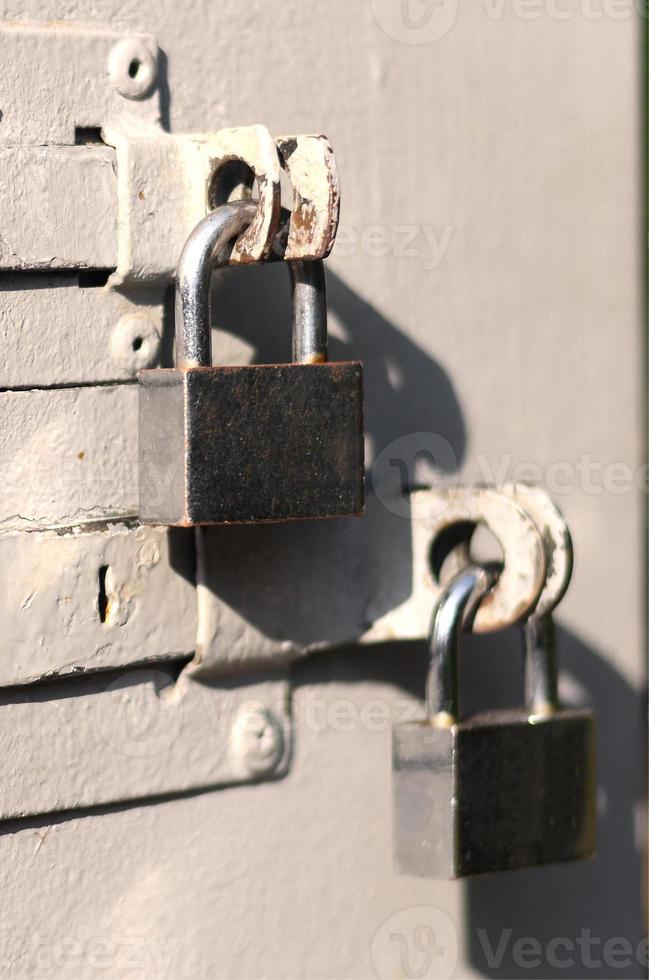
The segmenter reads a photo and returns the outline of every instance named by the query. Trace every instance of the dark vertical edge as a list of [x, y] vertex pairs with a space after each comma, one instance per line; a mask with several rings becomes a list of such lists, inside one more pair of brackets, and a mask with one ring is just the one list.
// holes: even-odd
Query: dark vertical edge
[[[641, 89], [641, 135], [639, 151], [640, 155], [642, 188], [641, 243], [642, 260], [641, 307], [643, 311], [642, 408], [644, 432], [644, 462], [646, 466], [649, 461], [649, 124], [649, 0], [642, 0], [638, 7], [641, 19], [640, 41]], [[649, 495], [644, 488], [646, 496], [643, 511], [644, 524], [643, 575], [645, 600], [643, 630], [645, 653], [646, 698], [645, 705], [649, 702]], [[643, 800], [647, 801], [648, 753], [648, 720], [645, 710], [643, 756], [642, 762]], [[645, 835], [645, 870], [647, 859], [647, 840]], [[647, 914], [647, 894], [644, 898], [645, 906], [644, 913]]]

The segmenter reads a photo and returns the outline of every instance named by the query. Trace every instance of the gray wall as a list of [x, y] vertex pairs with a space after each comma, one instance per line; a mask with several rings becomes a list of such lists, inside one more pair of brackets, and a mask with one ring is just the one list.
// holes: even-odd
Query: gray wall
[[[644, 419], [643, 21], [633, 8], [597, 0], [526, 4], [445, 0], [419, 28], [410, 28], [395, 0], [291, 0], [194, 2], [133, 5], [136, 27], [156, 31], [168, 61], [168, 118], [173, 131], [200, 131], [263, 121], [273, 133], [326, 131], [336, 151], [343, 188], [342, 233], [329, 265], [334, 355], [365, 360], [370, 457], [401, 436], [428, 431], [444, 437], [452, 449], [445, 465], [453, 479], [541, 478], [564, 510], [573, 531], [576, 555], [575, 581], [557, 616], [565, 694], [598, 709], [601, 777], [599, 856], [589, 865], [554, 867], [454, 885], [396, 878], [391, 862], [389, 726], [340, 722], [340, 702], [360, 708], [379, 698], [393, 710], [423, 693], [423, 652], [417, 644], [320, 655], [295, 667], [296, 754], [290, 776], [279, 782], [63, 819], [19, 823], [1, 838], [3, 976], [291, 977], [447, 976], [457, 950], [457, 976], [645, 976], [635, 950], [645, 931], [643, 907], [645, 819], [642, 804], [645, 746]], [[258, 299], [239, 300], [239, 272], [224, 288], [217, 323], [253, 346], [260, 360], [278, 353], [289, 312], [282, 269], [247, 272]], [[519, 695], [518, 637], [509, 635], [467, 643], [465, 676], [467, 705], [512, 703]], [[540, 965], [525, 968], [512, 945], [527, 936], [542, 944]], [[601, 943], [589, 955], [550, 943], [565, 936], [573, 945], [584, 929]], [[611, 945], [603, 958], [601, 944], [617, 936], [632, 944], [632, 954]], [[490, 965], [484, 949], [506, 943], [501, 963]], [[427, 7], [414, 0], [405, 13], [423, 17]]]

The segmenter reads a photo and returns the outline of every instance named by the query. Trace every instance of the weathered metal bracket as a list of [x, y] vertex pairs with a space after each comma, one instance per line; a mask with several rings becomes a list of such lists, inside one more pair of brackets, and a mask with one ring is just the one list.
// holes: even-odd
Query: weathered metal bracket
[[[232, 265], [264, 261], [270, 254], [280, 215], [282, 168], [293, 186], [294, 203], [286, 259], [326, 258], [334, 242], [339, 214], [339, 185], [333, 150], [324, 135], [273, 138], [263, 125], [221, 130], [207, 134], [172, 135], [160, 126], [160, 65], [156, 41], [152, 35], [124, 35], [60, 25], [39, 28], [7, 23], [0, 28], [0, 157], [4, 179], [0, 188], [3, 222], [0, 244], [0, 269], [116, 268], [115, 283], [152, 281], [172, 278], [179, 252], [193, 226], [236, 188], [216, 178], [228, 165], [241, 164], [249, 171], [245, 179], [258, 186], [259, 215], [233, 249]], [[106, 146], [98, 144], [100, 130]], [[53, 62], [62, 67], [52, 74]], [[47, 80], [42, 74], [47, 63]]]
[[[294, 192], [285, 259], [325, 258], [333, 246], [338, 223], [339, 189], [335, 158], [325, 136], [273, 137], [263, 125], [219, 130], [213, 133], [180, 135], [165, 133], [160, 122], [160, 58], [155, 38], [68, 26], [36, 27], [4, 24], [0, 29], [0, 163], [4, 180], [0, 181], [0, 273], [51, 275], [98, 269], [107, 281], [93, 302], [102, 329], [88, 333], [88, 298], [69, 281], [59, 280], [57, 294], [23, 312], [21, 304], [4, 303], [0, 315], [0, 339], [5, 338], [0, 384], [4, 389], [133, 379], [139, 369], [158, 365], [163, 327], [163, 293], [172, 280], [180, 251], [192, 228], [219, 202], [258, 191], [258, 212], [251, 226], [234, 246], [229, 260], [232, 265], [256, 263], [277, 257], [274, 247], [281, 215], [281, 174], [285, 169]], [[42, 336], [54, 337], [50, 317], [64, 324], [76, 356], [53, 356], [43, 349]], [[131, 317], [139, 313], [148, 319], [146, 335], [139, 334]], [[5, 290], [30, 291], [33, 287], [26, 281], [6, 283]], [[130, 337], [133, 355], [123, 346]], [[14, 351], [16, 337], [20, 337], [20, 352]]]
[[269, 527], [198, 530], [198, 621], [197, 670], [207, 675], [234, 672], [258, 662], [286, 662], [317, 650], [358, 643], [371, 644], [425, 638], [441, 586], [431, 569], [431, 546], [442, 532], [452, 526], [486, 524], [500, 541], [507, 560], [497, 588], [476, 616], [475, 630], [482, 632], [498, 630], [526, 618], [535, 607], [545, 585], [547, 564], [542, 531], [510, 489], [456, 487], [416, 491], [409, 499], [407, 517], [401, 516], [403, 501], [393, 511], [370, 495], [364, 520], [283, 528], [281, 532]]
[[209, 197], [215, 186], [215, 179], [225, 164], [234, 160], [243, 161], [252, 171], [259, 187], [259, 203], [257, 216], [249, 230], [236, 245], [231, 262], [261, 262], [269, 252], [278, 226], [280, 206], [280, 166], [276, 146], [267, 130], [261, 125], [214, 134], [177, 136], [155, 130], [149, 133], [125, 131], [118, 128], [104, 129], [103, 136], [106, 142], [115, 147], [117, 161], [119, 229], [118, 259], [114, 282], [124, 283], [162, 279], [171, 281], [183, 246], [192, 229], [208, 212], [215, 202]]
[[[197, 597], [194, 592], [194, 556], [187, 556], [194, 532], [111, 524], [94, 528], [0, 534], [0, 564], [5, 580], [0, 592], [0, 613], [7, 649], [22, 649], [21, 658], [6, 657], [0, 666], [0, 686], [30, 683], [47, 676], [97, 669], [123, 668], [150, 659], [165, 661], [196, 652], [195, 669], [199, 675], [234, 674], [260, 664], [288, 662], [313, 651], [354, 643], [378, 643], [425, 637], [440, 586], [431, 568], [431, 545], [446, 527], [485, 522], [500, 539], [508, 561], [499, 584], [477, 621], [480, 630], [499, 629], [524, 617], [558, 592], [551, 581], [564, 582], [570, 547], [558, 547], [550, 563], [543, 548], [556, 512], [543, 491], [528, 488], [472, 489], [418, 491], [409, 501], [410, 518], [399, 517], [371, 496], [363, 521], [304, 522], [294, 525], [199, 529], [197, 536]], [[103, 567], [106, 610], [103, 622], [98, 609], [98, 574]], [[70, 479], [76, 486], [84, 466], [94, 461], [72, 458]], [[55, 629], [60, 641], [44, 646], [41, 640], [47, 629]], [[528, 510], [529, 494], [536, 494], [535, 524]], [[101, 470], [94, 471], [95, 491], [101, 486]], [[111, 477], [118, 460], [105, 461]], [[104, 401], [115, 389], [101, 389]]]
[[293, 204], [289, 226], [285, 260], [303, 259], [308, 260], [324, 258], [330, 253], [337, 233], [340, 209], [340, 191], [338, 173], [333, 150], [327, 138], [322, 135], [309, 136], [279, 137], [277, 143], [282, 164], [290, 180], [293, 190]]
[[10, 532], [0, 534], [0, 616], [3, 654], [0, 658], [0, 688], [37, 682], [43, 679], [194, 656], [196, 632], [196, 605], [193, 552], [180, 533], [163, 529], [116, 524], [73, 531]]
[[119, 212], [118, 263], [114, 283], [172, 279], [181, 250], [192, 229], [214, 206], [251, 191], [247, 183], [232, 186], [242, 169], [232, 164], [245, 166], [244, 175], [258, 188], [258, 212], [249, 229], [236, 241], [228, 262], [236, 266], [265, 261], [271, 254], [280, 219], [282, 166], [286, 169], [294, 190], [294, 208], [290, 221], [286, 260], [324, 258], [332, 248], [337, 229], [339, 209], [338, 179], [334, 155], [325, 136], [301, 136], [275, 141], [265, 127], [258, 125], [199, 135], [171, 135], [160, 132], [140, 133], [113, 128], [103, 130], [104, 141], [115, 147], [117, 160]]
[[0, 747], [4, 760], [3, 791], [0, 797], [0, 820], [52, 813], [281, 778], [288, 770], [292, 752], [292, 732], [289, 714], [289, 685], [281, 671], [235, 683], [204, 684], [183, 673], [178, 681], [165, 668], [148, 668], [106, 677], [98, 676], [9, 692], [1, 708]]
[[[0, 123], [0, 144], [10, 147], [71, 146], [95, 134], [100, 126], [126, 125], [130, 121], [142, 125], [158, 126], [160, 118], [159, 77], [159, 55], [156, 40], [149, 34], [124, 35], [111, 31], [95, 30], [57, 22], [45, 27], [5, 21], [0, 29], [0, 105], [3, 114]], [[23, 203], [28, 206], [29, 200], [26, 194]]]
[[[99, 288], [87, 282], [83, 272], [41, 272], [32, 273], [8, 272], [0, 277], [0, 343], [3, 353], [0, 363], [0, 389], [27, 389], [31, 387], [51, 387], [56, 384], [91, 384], [132, 380], [137, 372], [159, 362], [163, 337], [163, 290], [156, 287], [135, 289], [132, 294], [119, 289]], [[48, 444], [43, 440], [42, 450], [45, 457]], [[11, 401], [9, 392], [0, 396]]]
[[[271, 526], [204, 529], [198, 531], [198, 606], [194, 604], [193, 582], [173, 556], [174, 547], [167, 529], [110, 526], [85, 534], [22, 534], [29, 548], [0, 591], [4, 606], [0, 614], [12, 648], [31, 649], [32, 661], [3, 662], [0, 684], [8, 694], [2, 711], [10, 770], [0, 807], [0, 820], [280, 777], [288, 771], [292, 751], [287, 664], [312, 651], [356, 642], [376, 643], [424, 637], [441, 587], [431, 567], [431, 546], [448, 528], [486, 524], [502, 542], [506, 566], [485, 610], [480, 629], [498, 629], [557, 602], [569, 576], [571, 549], [564, 522], [542, 490], [510, 485], [500, 488], [455, 488], [414, 492], [406, 519], [372, 498], [365, 521], [303, 524], [279, 528]], [[63, 643], [42, 648], [46, 620], [63, 637]], [[139, 663], [150, 656], [156, 665], [107, 676], [105, 670]], [[102, 612], [93, 585], [95, 568], [103, 572], [104, 603]], [[0, 535], [0, 545], [12, 549], [11, 535]], [[47, 686], [29, 683], [49, 676]]]

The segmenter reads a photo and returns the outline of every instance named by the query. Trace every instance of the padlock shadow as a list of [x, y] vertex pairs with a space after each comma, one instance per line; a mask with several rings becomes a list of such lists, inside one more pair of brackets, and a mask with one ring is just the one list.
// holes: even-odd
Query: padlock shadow
[[[445, 908], [445, 895], [452, 904], [459, 888], [464, 898], [464, 922], [456, 921], [462, 959], [470, 964], [474, 975], [507, 980], [548, 980], [552, 977], [585, 978], [646, 978], [647, 971], [639, 960], [648, 955], [641, 945], [647, 936], [643, 916], [645, 864], [637, 838], [644, 840], [646, 820], [642, 808], [645, 790], [646, 705], [643, 698], [593, 649], [568, 630], [556, 626], [564, 704], [594, 709], [597, 720], [598, 821], [596, 857], [592, 860], [493, 874], [456, 883], [431, 882], [431, 906]], [[334, 680], [349, 684], [375, 683], [391, 685], [422, 702], [428, 666], [428, 655], [424, 641], [351, 648], [298, 661], [292, 669], [292, 686], [324, 684]], [[523, 686], [521, 634], [514, 629], [494, 635], [464, 637], [460, 661], [462, 717], [484, 710], [520, 705]], [[628, 944], [628, 958], [618, 946], [618, 966], [605, 951], [606, 942]], [[375, 799], [372, 806], [391, 807], [390, 795]], [[427, 904], [419, 889], [417, 905]]]
[[[579, 706], [591, 706], [597, 715], [598, 809], [597, 855], [591, 862], [561, 864], [470, 879], [465, 884], [466, 935], [470, 962], [480, 975], [492, 978], [607, 977], [647, 977], [646, 953], [640, 946], [647, 934], [642, 914], [644, 891], [645, 862], [636, 838], [645, 836], [641, 826], [646, 744], [645, 700], [595, 651], [568, 630], [557, 628], [557, 642], [562, 674], [579, 697]], [[520, 640], [515, 630], [497, 636], [473, 638], [466, 644], [462, 674], [464, 701], [467, 712], [518, 703], [522, 686]]]
[[[444, 476], [456, 471], [465, 457], [467, 436], [462, 410], [452, 382], [440, 364], [403, 332], [403, 325], [394, 324], [327, 267], [326, 280], [330, 316], [329, 351], [330, 360], [362, 360], [364, 372], [366, 412], [366, 430], [372, 459], [397, 439], [417, 433], [433, 433], [448, 444], [449, 452], [435, 462]], [[291, 313], [289, 275], [281, 262], [260, 267], [219, 270], [215, 275], [212, 296], [213, 325], [238, 338], [254, 351], [253, 363], [285, 362], [291, 358]], [[214, 337], [215, 362], [221, 364], [219, 334]], [[435, 312], [430, 310], [430, 321], [434, 324]]]
[[[209, 528], [205, 530], [205, 588], [268, 638], [301, 645], [349, 643], [379, 617], [402, 603], [412, 592], [408, 493], [415, 479], [416, 435], [427, 429], [439, 435], [448, 450], [439, 457], [439, 471], [445, 477], [455, 472], [465, 456], [466, 435], [462, 413], [451, 382], [440, 366], [371, 305], [328, 270], [327, 279], [329, 307], [338, 326], [337, 335], [330, 335], [330, 360], [362, 360], [364, 365], [367, 448], [367, 503], [365, 517], [326, 521], [306, 521], [293, 524]], [[287, 362], [291, 348], [291, 309], [288, 271], [281, 263], [260, 267], [220, 270], [214, 277], [212, 300], [214, 363], [229, 363], [246, 354], [253, 363]], [[398, 439], [394, 456], [402, 457], [404, 436], [407, 458], [392, 460], [380, 471], [384, 482], [378, 487], [373, 479], [372, 460]], [[385, 583], [385, 568], [395, 555], [395, 574]], [[383, 563], [383, 581], [379, 581], [378, 564]]]

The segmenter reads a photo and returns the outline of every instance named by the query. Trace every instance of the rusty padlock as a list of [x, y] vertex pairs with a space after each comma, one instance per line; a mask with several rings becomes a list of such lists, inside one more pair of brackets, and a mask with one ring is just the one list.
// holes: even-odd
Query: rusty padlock
[[491, 711], [461, 720], [458, 702], [458, 662], [460, 639], [464, 627], [494, 583], [484, 568], [469, 566], [455, 576], [444, 589], [434, 614], [430, 633], [431, 667], [427, 689], [427, 719], [401, 725], [393, 731], [393, 766], [395, 853], [398, 870], [418, 876], [449, 879], [593, 856], [595, 834], [595, 719], [591, 711], [560, 708], [558, 701], [550, 634], [527, 636], [527, 705], [518, 709]]
[[211, 524], [274, 522], [361, 514], [364, 501], [363, 403], [362, 365], [358, 362], [327, 363], [327, 317], [323, 262], [289, 262], [293, 291], [293, 364], [212, 367], [209, 304], [212, 269], [225, 248], [249, 225], [255, 214], [255, 205], [248, 202], [229, 203], [211, 213], [195, 228], [184, 249], [178, 266], [176, 304], [176, 368], [140, 371], [139, 401], [140, 519], [145, 523], [184, 526]]

